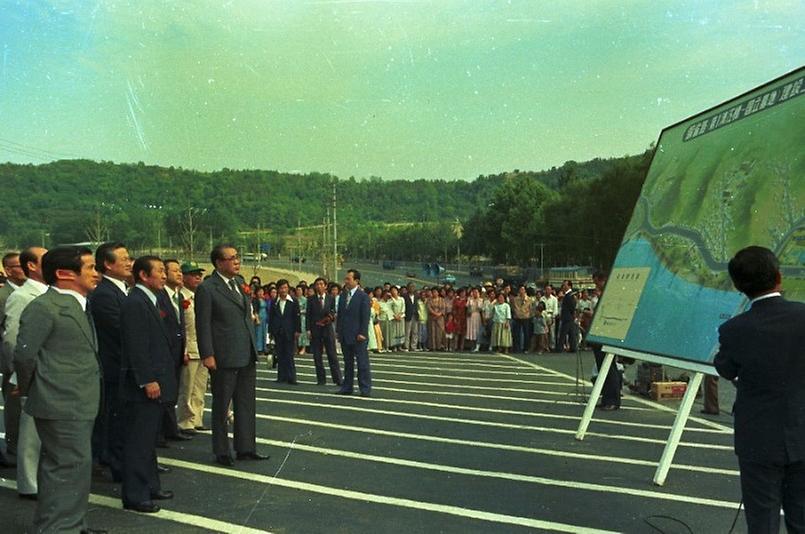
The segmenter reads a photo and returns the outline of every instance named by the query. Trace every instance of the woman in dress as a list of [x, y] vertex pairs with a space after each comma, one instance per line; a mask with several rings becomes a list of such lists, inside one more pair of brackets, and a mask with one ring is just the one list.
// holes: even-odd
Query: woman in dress
[[392, 286], [390, 290], [390, 298], [388, 301], [390, 316], [389, 335], [390, 333], [388, 344], [390, 349], [396, 352], [401, 351], [405, 341], [405, 300], [399, 295], [399, 291], [396, 286]]
[[297, 302], [300, 315], [301, 333], [297, 342], [298, 354], [305, 354], [306, 348], [309, 344], [307, 333], [306, 320], [307, 302], [307, 298], [305, 295], [305, 289], [301, 284], [295, 288], [295, 295]]
[[393, 313], [390, 301], [391, 299], [391, 295], [389, 290], [383, 290], [381, 296], [379, 303], [380, 307], [380, 323], [383, 339], [383, 352], [390, 352], [391, 348], [392, 338], [391, 325]]
[[428, 304], [431, 293], [429, 289], [426, 288], [420, 291], [419, 298], [417, 305], [417, 311], [419, 324], [418, 327], [419, 328], [418, 345], [417, 349], [420, 351], [425, 351], [428, 347]]
[[459, 352], [464, 350], [464, 342], [467, 331], [466, 326], [467, 301], [466, 294], [467, 296], [466, 288], [461, 287], [458, 291], [456, 296], [453, 301], [452, 313], [455, 324], [454, 341], [453, 346], [455, 351]]
[[382, 288], [376, 287], [370, 295], [370, 317], [371, 327], [369, 328], [374, 336], [375, 342], [375, 347], [374, 352], [379, 353], [383, 351], [384, 341], [380, 324], [381, 308]]
[[255, 318], [255, 327], [256, 347], [259, 355], [264, 355], [266, 351], [267, 341], [268, 309], [268, 304], [265, 297], [265, 289], [258, 286], [253, 293], [252, 305], [253, 307], [253, 314]]
[[483, 306], [484, 302], [480, 295], [478, 288], [473, 287], [470, 292], [470, 297], [467, 302], [466, 311], [467, 316], [466, 323], [466, 337], [467, 341], [475, 342], [472, 352], [478, 352], [480, 348], [482, 336], [480, 331], [483, 323], [482, 314]]
[[506, 354], [512, 345], [512, 338], [510, 326], [511, 317], [511, 310], [509, 305], [506, 301], [504, 294], [502, 293], [497, 296], [497, 302], [493, 308], [492, 346], [496, 347], [501, 352]]
[[482, 312], [483, 316], [483, 345], [486, 345], [489, 352], [494, 352], [494, 347], [492, 343], [492, 332], [494, 312], [494, 307], [496, 303], [496, 291], [490, 287], [487, 292], [484, 301]]
[[429, 349], [431, 352], [444, 350], [445, 346], [445, 335], [444, 326], [445, 304], [444, 299], [439, 292], [438, 288], [434, 287], [432, 290], [432, 295], [428, 302], [428, 331]]

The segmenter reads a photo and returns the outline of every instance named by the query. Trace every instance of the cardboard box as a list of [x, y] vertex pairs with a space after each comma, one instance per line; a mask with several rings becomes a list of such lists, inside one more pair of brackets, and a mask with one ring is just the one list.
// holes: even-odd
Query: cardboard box
[[687, 388], [687, 382], [654, 382], [651, 386], [650, 395], [652, 399], [656, 401], [679, 400], [683, 397]]

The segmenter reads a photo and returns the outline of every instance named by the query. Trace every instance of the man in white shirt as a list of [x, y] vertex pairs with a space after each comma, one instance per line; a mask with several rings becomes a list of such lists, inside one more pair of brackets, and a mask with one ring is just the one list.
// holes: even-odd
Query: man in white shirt
[[[5, 354], [13, 354], [16, 348], [21, 316], [24, 310], [34, 299], [47, 291], [42, 270], [42, 258], [47, 250], [40, 247], [31, 247], [22, 251], [19, 257], [22, 269], [27, 278], [26, 282], [11, 294], [6, 302], [5, 330], [3, 334], [3, 348]], [[33, 417], [24, 412], [26, 398], [21, 396], [20, 401], [23, 410], [20, 415], [17, 451], [17, 490], [20, 498], [37, 499], [37, 472], [41, 445]], [[10, 379], [12, 384], [17, 384], [16, 372]]]
[[549, 329], [549, 349], [554, 350], [556, 335], [555, 327], [556, 321], [559, 311], [558, 299], [554, 294], [553, 288], [550, 284], [546, 284], [544, 294], [539, 301], [544, 303], [545, 307], [544, 315], [546, 324]]

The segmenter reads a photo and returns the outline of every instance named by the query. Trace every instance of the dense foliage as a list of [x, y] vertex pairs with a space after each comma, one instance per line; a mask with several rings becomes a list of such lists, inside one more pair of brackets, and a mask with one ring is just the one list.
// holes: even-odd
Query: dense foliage
[[[345, 179], [337, 180], [339, 239], [344, 255], [401, 259], [453, 258], [460, 252], [462, 256], [487, 257], [499, 262], [528, 263], [538, 259], [542, 242], [546, 265], [564, 263], [590, 263], [605, 265], [612, 259], [640, 189], [651, 153], [640, 156], [573, 162], [543, 172], [514, 172], [478, 177], [474, 181]], [[1, 164], [0, 173], [5, 192], [0, 198], [0, 236], [8, 247], [115, 239], [124, 240], [134, 251], [165, 247], [206, 251], [208, 240], [228, 239], [251, 249], [259, 241], [272, 243], [272, 253], [290, 251], [299, 227], [321, 225], [331, 204], [334, 178], [327, 174], [292, 174], [270, 171], [224, 169], [213, 173], [170, 167], [77, 160], [63, 160], [41, 165]], [[307, 248], [323, 246], [323, 227], [311, 231]]]

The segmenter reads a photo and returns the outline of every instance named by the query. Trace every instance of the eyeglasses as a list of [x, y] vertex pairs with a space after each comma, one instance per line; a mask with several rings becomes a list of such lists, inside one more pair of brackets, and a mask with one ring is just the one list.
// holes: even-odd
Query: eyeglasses
[[239, 261], [240, 259], [240, 255], [238, 254], [235, 255], [221, 258], [224, 261]]

